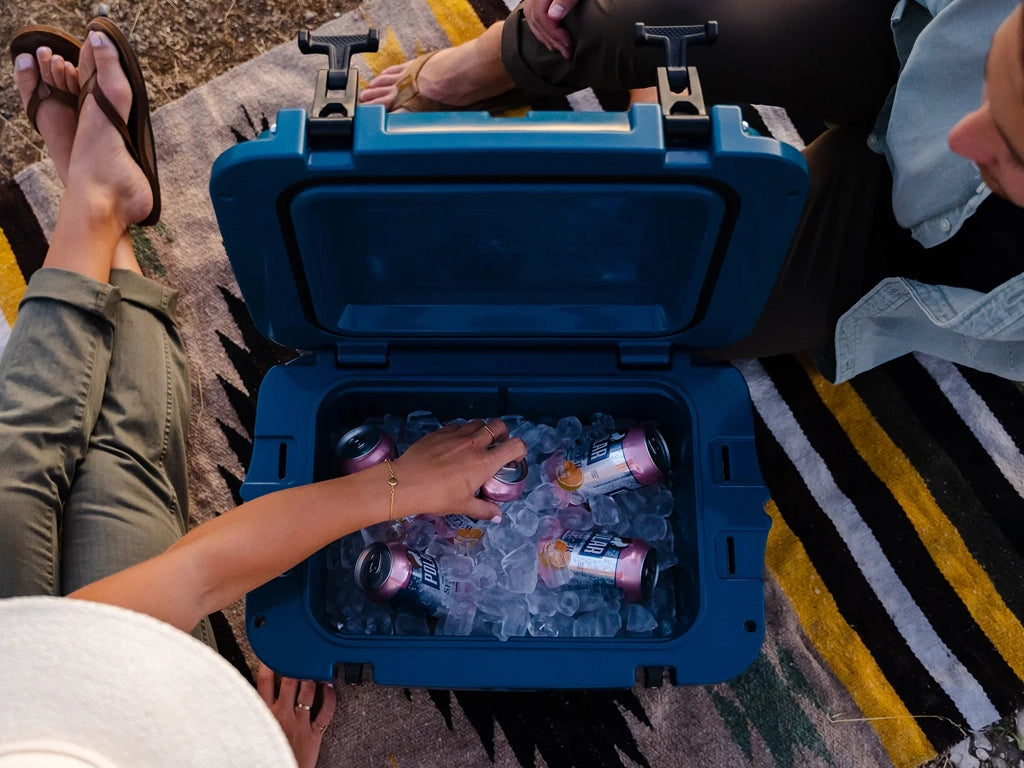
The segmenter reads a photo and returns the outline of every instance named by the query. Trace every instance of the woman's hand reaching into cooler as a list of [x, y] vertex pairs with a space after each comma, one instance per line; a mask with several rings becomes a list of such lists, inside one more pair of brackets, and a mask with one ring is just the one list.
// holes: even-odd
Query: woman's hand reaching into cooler
[[392, 463], [396, 479], [393, 518], [422, 514], [440, 515], [463, 514], [479, 519], [489, 519], [501, 514], [497, 504], [476, 497], [480, 487], [504, 465], [526, 455], [526, 445], [518, 438], [508, 438], [508, 428], [501, 420], [493, 419], [485, 423], [478, 419], [463, 424], [451, 423], [417, 441]]

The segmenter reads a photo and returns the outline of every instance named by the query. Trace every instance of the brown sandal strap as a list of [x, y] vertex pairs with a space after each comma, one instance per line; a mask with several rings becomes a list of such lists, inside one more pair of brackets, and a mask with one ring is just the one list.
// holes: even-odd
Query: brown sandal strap
[[32, 94], [26, 107], [26, 114], [34, 129], [39, 132], [36, 120], [38, 109], [45, 100], [54, 100], [72, 109], [77, 109], [78, 98], [69, 92], [53, 88], [41, 80], [39, 84]]
[[424, 65], [437, 51], [416, 58], [410, 65], [403, 77], [396, 83], [397, 95], [390, 108], [390, 112], [402, 108], [410, 112], [432, 112], [481, 111], [496, 112], [528, 106], [533, 99], [532, 95], [519, 89], [511, 89], [503, 93], [465, 105], [454, 105], [436, 101], [422, 94], [418, 86], [418, 77]]

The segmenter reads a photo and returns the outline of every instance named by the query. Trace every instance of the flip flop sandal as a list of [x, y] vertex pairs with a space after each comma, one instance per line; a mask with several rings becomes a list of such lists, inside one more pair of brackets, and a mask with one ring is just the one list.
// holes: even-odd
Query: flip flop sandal
[[[81, 45], [80, 41], [53, 27], [41, 25], [31, 25], [22, 28], [15, 33], [10, 43], [10, 52], [12, 63], [21, 53], [30, 53], [34, 58], [38, 47], [49, 47], [54, 55], [59, 55], [77, 67]], [[33, 92], [26, 107], [26, 113], [34, 129], [39, 132], [36, 120], [38, 110], [43, 100], [52, 99], [71, 108], [77, 108], [78, 97], [69, 92], [53, 88], [44, 82], [41, 77], [39, 83]]]
[[452, 105], [436, 101], [421, 94], [418, 87], [418, 77], [423, 65], [438, 51], [434, 51], [414, 59], [403, 76], [396, 84], [398, 94], [390, 109], [392, 111], [403, 108], [411, 112], [426, 112], [479, 111], [498, 112], [528, 106], [535, 97], [519, 89], [511, 89], [501, 94], [466, 105]]
[[78, 103], [79, 111], [86, 96], [91, 93], [99, 107], [122, 136], [129, 153], [147, 177], [153, 194], [153, 208], [145, 220], [139, 222], [139, 226], [151, 226], [159, 220], [161, 204], [154, 136], [152, 128], [147, 90], [140, 64], [128, 40], [115, 24], [105, 18], [99, 17], [88, 23], [87, 32], [95, 30], [106, 34], [118, 51], [121, 65], [128, 79], [133, 97], [127, 122], [123, 121], [118, 113], [97, 83], [95, 71], [81, 87]]

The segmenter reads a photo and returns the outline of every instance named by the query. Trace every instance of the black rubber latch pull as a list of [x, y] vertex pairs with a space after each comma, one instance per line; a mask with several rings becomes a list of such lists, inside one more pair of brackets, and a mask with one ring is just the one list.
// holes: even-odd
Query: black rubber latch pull
[[668, 79], [671, 90], [677, 93], [681, 92], [689, 86], [689, 79], [686, 61], [686, 48], [688, 41], [697, 44], [712, 44], [718, 37], [718, 21], [709, 21], [702, 25], [664, 26], [648, 26], [638, 22], [635, 27], [635, 35], [638, 43], [664, 46]]
[[356, 53], [375, 52], [379, 49], [379, 32], [375, 29], [371, 29], [366, 34], [342, 36], [315, 36], [307, 30], [303, 30], [298, 33], [298, 47], [303, 54], [327, 54], [329, 61], [327, 87], [331, 90], [347, 90], [351, 56]]

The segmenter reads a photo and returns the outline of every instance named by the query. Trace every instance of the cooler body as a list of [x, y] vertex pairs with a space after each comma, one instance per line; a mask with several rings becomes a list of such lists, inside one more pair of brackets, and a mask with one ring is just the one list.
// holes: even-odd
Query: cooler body
[[[214, 166], [211, 192], [229, 257], [257, 328], [277, 342], [310, 352], [269, 372], [259, 392], [253, 456], [241, 494], [247, 499], [334, 475], [333, 444], [339, 432], [385, 415], [427, 410], [441, 420], [517, 416], [537, 421], [611, 413], [618, 429], [653, 420], [666, 440], [670, 456], [672, 550], [658, 599], [674, 602], [674, 620], [654, 637], [624, 631], [612, 637], [358, 635], [339, 630], [327, 607], [332, 600], [327, 548], [247, 596], [246, 618], [250, 641], [259, 658], [283, 675], [311, 679], [358, 678], [367, 668], [376, 683], [427, 687], [509, 689], [630, 687], [642, 669], [659, 680], [663, 668], [677, 684], [718, 682], [738, 674], [757, 656], [764, 633], [763, 563], [769, 520], [763, 509], [767, 496], [754, 451], [752, 409], [744, 381], [732, 366], [704, 361], [694, 352], [740, 339], [754, 324], [782, 263], [806, 195], [806, 170], [798, 151], [747, 131], [736, 108], [715, 107], [707, 139], [666, 146], [658, 108], [641, 104], [624, 114], [535, 114], [500, 120], [483, 114], [387, 115], [381, 108], [358, 109], [351, 141], [318, 140], [307, 131], [308, 117], [300, 109], [281, 112], [271, 134], [227, 151]], [[299, 526], [303, 510], [289, 510]]]

